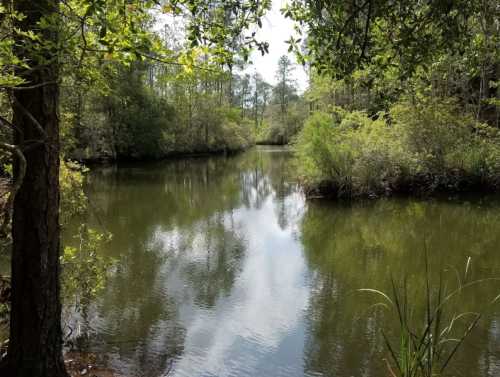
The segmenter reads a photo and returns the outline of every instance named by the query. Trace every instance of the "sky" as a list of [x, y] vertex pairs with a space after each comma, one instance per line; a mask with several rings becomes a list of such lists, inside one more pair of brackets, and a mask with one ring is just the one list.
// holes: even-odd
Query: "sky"
[[[256, 70], [263, 76], [266, 81], [272, 84], [276, 84], [275, 75], [278, 60], [281, 55], [288, 55], [291, 60], [296, 62], [295, 58], [292, 53], [287, 52], [289, 46], [285, 42], [293, 33], [293, 22], [282, 15], [280, 10], [286, 2], [285, 0], [272, 0], [272, 9], [268, 12], [263, 20], [262, 29], [258, 30], [257, 37], [261, 40], [267, 41], [270, 44], [269, 53], [263, 56], [259, 51], [254, 51], [251, 57], [253, 64], [245, 72], [252, 73]], [[294, 74], [296, 80], [300, 91], [304, 91], [307, 86], [307, 75], [302, 66], [298, 64], [295, 69]]]
[[[267, 82], [273, 85], [276, 84], [275, 74], [279, 57], [283, 55], [288, 55], [291, 60], [296, 63], [295, 57], [293, 53], [288, 53], [288, 44], [285, 43], [294, 32], [293, 27], [293, 22], [282, 15], [280, 9], [286, 4], [287, 0], [272, 0], [272, 9], [268, 11], [262, 21], [262, 28], [257, 30], [257, 39], [261, 41], [267, 41], [269, 44], [269, 53], [263, 56], [258, 50], [253, 51], [251, 58], [253, 64], [248, 66], [243, 72], [252, 74], [256, 71], [260, 73]], [[298, 86], [299, 92], [303, 92], [308, 87], [308, 80], [306, 72], [301, 64], [297, 64], [293, 74]], [[162, 31], [165, 24], [174, 25], [174, 29], [181, 26], [175, 26], [177, 21], [165, 15], [161, 15], [157, 23], [157, 30]]]

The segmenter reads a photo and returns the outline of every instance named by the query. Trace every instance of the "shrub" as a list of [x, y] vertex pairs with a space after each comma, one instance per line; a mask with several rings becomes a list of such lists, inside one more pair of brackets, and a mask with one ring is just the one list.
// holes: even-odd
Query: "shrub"
[[84, 166], [74, 162], [61, 160], [60, 165], [60, 178], [59, 178], [61, 193], [60, 205], [61, 221], [63, 226], [67, 225], [71, 218], [81, 215], [84, 213], [87, 207], [87, 198], [83, 190], [84, 176], [87, 170]]
[[242, 117], [237, 109], [221, 107], [217, 111], [218, 115], [216, 136], [211, 145], [214, 150], [221, 149], [228, 151], [236, 151], [245, 149], [254, 144], [253, 128], [250, 121]]
[[340, 196], [365, 195], [384, 191], [389, 183], [398, 175], [398, 160], [403, 160], [402, 156], [398, 157], [402, 149], [397, 139], [393, 137], [393, 132], [382, 118], [375, 120], [370, 119], [367, 115], [361, 112], [354, 112], [350, 113], [337, 110], [334, 114], [316, 113], [307, 121], [305, 127], [298, 137], [296, 145], [301, 167], [300, 171], [308, 187], [316, 188], [322, 187], [335, 193]]
[[308, 119], [296, 142], [296, 152], [299, 162], [300, 172], [308, 192], [342, 196], [378, 195], [395, 191], [410, 191], [463, 190], [478, 186], [498, 187], [500, 174], [500, 140], [498, 130], [476, 121], [466, 114], [462, 114], [452, 100], [433, 100], [425, 98], [415, 103], [407, 101], [396, 104], [388, 114], [380, 113], [372, 118], [359, 111], [349, 112], [336, 107], [331, 113], [317, 112]]
[[[100, 232], [82, 224], [78, 228], [74, 237], [75, 240], [65, 243], [61, 257], [62, 271], [62, 297], [66, 302], [74, 298], [78, 309], [84, 299], [87, 304], [90, 299], [103, 286], [106, 275], [106, 270], [110, 265], [112, 261], [101, 254], [103, 245], [112, 238], [110, 233]], [[73, 233], [69, 226], [71, 222], [75, 222], [79, 217], [85, 215], [87, 211], [88, 199], [84, 192], [84, 181], [87, 170], [84, 166], [76, 163], [62, 160], [60, 172], [61, 200], [60, 204], [61, 222], [65, 230], [65, 241], [68, 241], [68, 233]]]

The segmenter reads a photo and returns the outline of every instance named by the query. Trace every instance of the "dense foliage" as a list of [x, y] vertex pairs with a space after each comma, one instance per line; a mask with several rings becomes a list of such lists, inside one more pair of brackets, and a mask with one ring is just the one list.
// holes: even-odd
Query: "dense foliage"
[[277, 65], [277, 69], [275, 74], [276, 84], [272, 90], [271, 100], [264, 120], [258, 132], [258, 141], [262, 144], [278, 144], [282, 145], [290, 143], [302, 127], [307, 113], [306, 104], [303, 99], [298, 93], [298, 87], [294, 75], [295, 66], [288, 56], [284, 55], [279, 58]]
[[330, 113], [317, 112], [309, 118], [297, 142], [299, 165], [307, 185], [313, 194], [316, 190], [340, 196], [381, 195], [402, 191], [407, 192], [429, 193], [437, 190], [450, 191], [478, 188], [496, 188], [500, 182], [500, 135], [498, 129], [477, 121], [469, 115], [460, 113], [455, 104], [449, 101], [430, 101], [426, 99], [418, 102], [403, 101], [394, 105], [387, 114], [380, 113], [370, 118], [365, 112], [357, 111], [350, 112], [339, 108]]
[[292, 62], [284, 55], [278, 64], [278, 84], [274, 87], [262, 79], [259, 74], [235, 73], [217, 68], [195, 68], [189, 72], [181, 67], [174, 67], [152, 62], [137, 62], [127, 65], [105, 65], [97, 73], [96, 86], [89, 83], [77, 83], [68, 78], [68, 86], [64, 88], [63, 114], [64, 150], [67, 156], [79, 160], [93, 160], [156, 159], [175, 154], [240, 151], [256, 143], [287, 144], [299, 130], [305, 117], [305, 104], [297, 93], [297, 88], [292, 75]]
[[494, 1], [452, 2], [425, 2], [411, 1], [398, 5], [392, 1], [369, 1], [348, 3], [315, 1], [292, 1], [282, 12], [302, 26], [308, 26], [307, 40], [302, 45], [292, 38], [289, 45], [312, 69], [311, 85], [306, 94], [313, 112], [297, 142], [299, 162], [303, 177], [312, 193], [326, 192], [339, 196], [378, 195], [396, 192], [426, 192], [497, 188], [500, 178], [500, 163], [498, 131], [500, 116], [499, 98], [500, 36], [498, 4]]
[[67, 279], [63, 290], [74, 298], [76, 288], [83, 288], [85, 300], [101, 285], [105, 269], [96, 250], [108, 238], [83, 226], [75, 231], [79, 245], [67, 244], [64, 255], [60, 255], [60, 225], [85, 211], [84, 169], [65, 160], [157, 159], [174, 154], [238, 151], [258, 142], [285, 144], [295, 141], [301, 178], [311, 194], [329, 193], [338, 196], [374, 196], [400, 192], [427, 192], [498, 188], [500, 181], [500, 8], [497, 0], [420, 1], [364, 0], [347, 1], [290, 0], [282, 13], [295, 22], [298, 35], [288, 40], [299, 61], [309, 67], [311, 86], [302, 97], [293, 78], [293, 63], [285, 56], [279, 58], [275, 88], [258, 76], [245, 73], [252, 48], [266, 54], [270, 45], [256, 37], [262, 18], [271, 5], [270, 0], [167, 0], [39, 0], [5, 0], [0, 6], [0, 151], [12, 162], [1, 173], [10, 180], [3, 205], [5, 225], [12, 217], [12, 322], [8, 355], [0, 367], [0, 374], [38, 377], [67, 376], [62, 358], [62, 342], [59, 273], [62, 260]]

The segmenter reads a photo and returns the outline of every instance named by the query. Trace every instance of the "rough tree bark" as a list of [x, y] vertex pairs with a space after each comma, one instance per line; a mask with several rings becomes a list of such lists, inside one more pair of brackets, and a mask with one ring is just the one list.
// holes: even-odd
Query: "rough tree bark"
[[[16, 134], [16, 144], [37, 140], [41, 142], [25, 151], [27, 167], [23, 182], [15, 198], [12, 223], [13, 252], [12, 257], [12, 277], [10, 337], [8, 352], [0, 370], [1, 377], [67, 377], [62, 355], [61, 309], [59, 275], [60, 236], [59, 213], [59, 129], [58, 106], [59, 97], [57, 60], [49, 51], [36, 54], [20, 39], [15, 52], [21, 58], [27, 60], [34, 69], [18, 73], [32, 86], [47, 83], [34, 89], [13, 90], [13, 124], [23, 131]], [[34, 31], [42, 35], [42, 42], [57, 42], [57, 32], [53, 30], [38, 30], [37, 24], [44, 16], [53, 15], [58, 9], [59, 0], [14, 0], [14, 8], [27, 17], [15, 25], [23, 31]], [[18, 169], [15, 165], [15, 176]]]

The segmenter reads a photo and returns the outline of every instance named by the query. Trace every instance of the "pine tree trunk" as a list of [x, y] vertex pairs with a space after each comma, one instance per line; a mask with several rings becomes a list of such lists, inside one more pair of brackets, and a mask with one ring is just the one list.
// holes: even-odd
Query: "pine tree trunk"
[[[14, 92], [13, 123], [24, 133], [24, 140], [44, 140], [40, 144], [25, 151], [27, 166], [26, 174], [22, 185], [15, 199], [12, 224], [13, 251], [12, 258], [12, 292], [10, 334], [8, 353], [0, 375], [12, 377], [52, 377], [67, 376], [62, 356], [61, 310], [59, 277], [60, 273], [59, 176], [59, 125], [58, 112], [59, 90], [57, 82], [58, 76], [58, 63], [48, 52], [45, 57], [51, 61], [43, 63], [19, 40], [18, 47], [15, 52], [22, 59], [27, 59], [36, 70], [31, 70], [22, 75], [30, 86], [45, 83], [49, 84], [32, 89], [18, 90]], [[37, 30], [37, 23], [43, 17], [54, 13], [58, 8], [58, 0], [37, 0], [35, 5], [32, 0], [15, 0], [15, 9], [27, 16], [16, 25], [23, 31]], [[57, 31], [41, 31], [44, 41], [57, 41]], [[43, 131], [38, 128], [27, 112], [39, 123]], [[18, 133], [15, 141], [19, 144], [23, 141]]]

